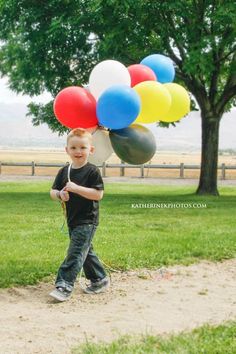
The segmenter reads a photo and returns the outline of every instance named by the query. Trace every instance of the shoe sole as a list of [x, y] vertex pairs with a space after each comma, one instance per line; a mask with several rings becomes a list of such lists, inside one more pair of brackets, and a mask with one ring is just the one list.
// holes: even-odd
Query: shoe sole
[[69, 298], [70, 297], [65, 298], [61, 296], [59, 295], [61, 294], [58, 294], [53, 291], [54, 292], [52, 292], [48, 295], [60, 302], [63, 302], [68, 300]]
[[83, 289], [84, 293], [89, 294], [96, 294], [103, 293], [109, 288], [110, 284], [108, 284], [106, 285], [100, 289], [96, 290], [88, 290], [84, 289], [84, 291]]

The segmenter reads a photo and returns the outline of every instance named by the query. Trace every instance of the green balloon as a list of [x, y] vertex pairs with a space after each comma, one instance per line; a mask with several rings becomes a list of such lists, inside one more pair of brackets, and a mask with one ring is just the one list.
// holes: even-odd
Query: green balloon
[[151, 131], [145, 127], [138, 124], [134, 124], [129, 127], [117, 130], [111, 130], [109, 134], [112, 146], [115, 152], [120, 159], [130, 164], [143, 164], [147, 162], [152, 158], [156, 151], [156, 143], [155, 138]]

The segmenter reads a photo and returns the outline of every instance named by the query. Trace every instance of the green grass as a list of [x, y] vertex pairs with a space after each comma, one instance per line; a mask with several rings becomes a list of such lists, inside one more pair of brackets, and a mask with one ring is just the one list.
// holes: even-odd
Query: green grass
[[[175, 264], [188, 264], [204, 259], [215, 261], [235, 257], [236, 251], [236, 187], [230, 187], [220, 188], [221, 197], [200, 197], [194, 195], [195, 188], [191, 187], [115, 184], [111, 184], [106, 187], [106, 191], [100, 207], [100, 225], [95, 237], [94, 244], [98, 254], [105, 262], [114, 268], [129, 269], [144, 267], [149, 268]], [[0, 238], [0, 287], [8, 287], [14, 285], [34, 284], [39, 280], [56, 272], [65, 254], [68, 241], [65, 228], [63, 234], [60, 230], [63, 220], [63, 216], [59, 203], [50, 200], [49, 195], [50, 183], [46, 182], [31, 183], [25, 182], [17, 183], [0, 183], [0, 223], [1, 227]], [[146, 203], [166, 203], [205, 203], [208, 208], [200, 209], [150, 209], [132, 208], [131, 204]]]
[[198, 354], [202, 353], [207, 354], [232, 354], [236, 353], [236, 322], [231, 322], [214, 327], [206, 325], [188, 333], [182, 333], [178, 335], [174, 335], [165, 337], [144, 335], [146, 336], [123, 336], [109, 344], [101, 343], [96, 344], [89, 342], [80, 346], [72, 351], [73, 354]]

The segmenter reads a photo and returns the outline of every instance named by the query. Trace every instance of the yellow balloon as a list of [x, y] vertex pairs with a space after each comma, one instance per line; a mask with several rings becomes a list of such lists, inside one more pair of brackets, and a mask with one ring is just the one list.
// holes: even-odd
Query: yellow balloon
[[169, 92], [164, 85], [155, 81], [146, 81], [138, 84], [133, 88], [138, 94], [141, 100], [141, 109], [139, 114], [134, 123], [152, 123], [162, 119], [166, 114], [170, 108], [171, 104], [171, 96]]
[[166, 122], [174, 122], [179, 120], [183, 117], [190, 112], [190, 98], [188, 93], [184, 87], [178, 84], [174, 83], [168, 83], [164, 84], [165, 87], [169, 92], [171, 96], [172, 100], [171, 106], [167, 114], [163, 115], [161, 121]]

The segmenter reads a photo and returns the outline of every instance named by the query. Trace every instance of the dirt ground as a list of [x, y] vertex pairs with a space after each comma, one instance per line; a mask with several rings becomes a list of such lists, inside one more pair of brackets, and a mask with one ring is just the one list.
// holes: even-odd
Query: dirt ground
[[30, 354], [41, 353], [65, 354], [70, 353], [71, 348], [87, 340], [100, 341], [110, 341], [123, 334], [163, 334], [192, 329], [206, 323], [217, 324], [229, 319], [236, 319], [236, 301], [235, 297], [236, 289], [236, 259], [218, 263], [203, 262], [189, 266], [175, 266], [168, 268], [149, 271], [144, 269], [136, 271], [112, 273], [112, 285], [106, 293], [97, 295], [89, 295], [83, 294], [78, 281], [71, 299], [65, 303], [56, 303], [49, 298], [48, 294], [53, 287], [53, 279], [48, 283], [42, 283], [38, 285], [0, 290], [0, 314], [1, 322], [0, 331], [1, 345], [0, 352], [6, 354]]

